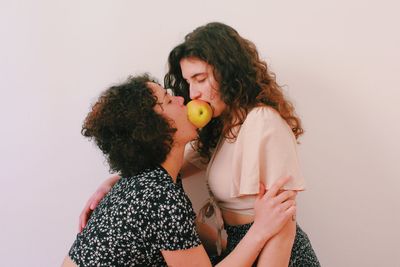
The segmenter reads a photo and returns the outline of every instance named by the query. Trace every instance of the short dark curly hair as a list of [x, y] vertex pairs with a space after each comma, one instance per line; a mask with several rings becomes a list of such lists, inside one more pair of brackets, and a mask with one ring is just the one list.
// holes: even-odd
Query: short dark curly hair
[[102, 151], [106, 157], [110, 167], [110, 172], [116, 172], [123, 177], [130, 177], [148, 168], [152, 168], [159, 165], [164, 162], [173, 144], [173, 134], [177, 131], [168, 124], [168, 120], [156, 112], [154, 108], [158, 102], [156, 97], [148, 86], [148, 82], [156, 82], [147, 74], [137, 76], [129, 77], [127, 81], [121, 84], [113, 86], [102, 93], [97, 101], [92, 107], [83, 124], [81, 133], [84, 136], [94, 140], [97, 145]]

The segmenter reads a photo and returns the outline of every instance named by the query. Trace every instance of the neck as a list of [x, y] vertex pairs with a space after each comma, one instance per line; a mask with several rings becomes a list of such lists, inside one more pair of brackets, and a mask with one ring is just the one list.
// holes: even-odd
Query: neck
[[171, 150], [166, 159], [161, 165], [169, 174], [172, 178], [174, 183], [176, 182], [178, 174], [183, 164], [184, 154], [185, 145], [183, 145], [175, 144], [171, 149]]

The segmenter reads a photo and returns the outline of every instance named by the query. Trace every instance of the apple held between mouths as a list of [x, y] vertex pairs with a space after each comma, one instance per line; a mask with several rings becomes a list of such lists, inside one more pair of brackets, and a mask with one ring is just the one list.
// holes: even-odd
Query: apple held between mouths
[[196, 99], [191, 101], [187, 104], [187, 110], [188, 118], [191, 123], [198, 128], [203, 128], [212, 118], [212, 110], [210, 106], [207, 102], [200, 100]]

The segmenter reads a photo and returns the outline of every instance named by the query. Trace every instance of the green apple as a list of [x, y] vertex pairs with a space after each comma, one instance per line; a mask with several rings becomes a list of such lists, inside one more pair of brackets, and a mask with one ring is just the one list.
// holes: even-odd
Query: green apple
[[187, 110], [188, 118], [191, 123], [198, 128], [203, 128], [212, 118], [212, 110], [210, 106], [207, 102], [200, 100], [196, 99], [191, 101], [187, 104]]

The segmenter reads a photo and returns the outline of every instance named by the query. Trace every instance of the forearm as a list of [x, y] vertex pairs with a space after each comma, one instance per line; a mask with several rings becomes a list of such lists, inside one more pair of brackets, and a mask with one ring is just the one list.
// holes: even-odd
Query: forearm
[[257, 266], [279, 267], [288, 267], [289, 263], [291, 252], [293, 246], [296, 230], [296, 221], [289, 220], [287, 224], [283, 227], [281, 231], [270, 239], [263, 248], [259, 258]]
[[233, 251], [221, 262], [216, 266], [251, 266], [255, 261], [263, 248], [265, 244], [271, 237], [270, 235], [265, 236], [261, 235], [259, 230], [253, 225], [247, 233]]

